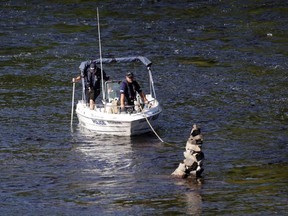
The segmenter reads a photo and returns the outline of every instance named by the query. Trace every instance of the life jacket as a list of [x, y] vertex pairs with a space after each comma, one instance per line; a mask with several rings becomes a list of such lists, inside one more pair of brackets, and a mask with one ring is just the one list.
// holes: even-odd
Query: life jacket
[[128, 80], [124, 80], [124, 82], [126, 86], [127, 91], [125, 92], [124, 93], [128, 103], [128, 105], [134, 105], [134, 100], [136, 100], [136, 85], [134, 80], [131, 84], [126, 81]]

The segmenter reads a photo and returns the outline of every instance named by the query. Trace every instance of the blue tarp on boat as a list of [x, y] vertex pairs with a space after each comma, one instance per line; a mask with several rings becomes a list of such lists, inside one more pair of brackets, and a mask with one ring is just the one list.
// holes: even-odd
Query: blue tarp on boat
[[[143, 56], [138, 56], [136, 57], [130, 57], [112, 58], [102, 58], [102, 64], [119, 63], [139, 62], [142, 62], [146, 67], [150, 67], [152, 63], [149, 59]], [[79, 67], [80, 71], [84, 71], [87, 67], [89, 65], [93, 62], [97, 64], [100, 64], [100, 59], [96, 59], [96, 60], [85, 61], [81, 63]]]

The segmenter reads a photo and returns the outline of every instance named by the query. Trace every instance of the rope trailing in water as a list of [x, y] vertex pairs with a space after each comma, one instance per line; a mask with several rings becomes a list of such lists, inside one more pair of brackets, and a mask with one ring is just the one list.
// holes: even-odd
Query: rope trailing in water
[[147, 122], [151, 129], [157, 137], [163, 144], [164, 142], [161, 138], [156, 132], [149, 121], [149, 120], [145, 114], [143, 109], [142, 108], [140, 104], [139, 108], [140, 106], [141, 111], [143, 114]]

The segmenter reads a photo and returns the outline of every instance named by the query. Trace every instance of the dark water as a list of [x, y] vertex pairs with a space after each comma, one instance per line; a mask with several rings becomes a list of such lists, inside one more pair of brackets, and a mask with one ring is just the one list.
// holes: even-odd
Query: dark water
[[[1, 1], [0, 18], [1, 32], [0, 67], [0, 187], [0, 215], [7, 215], [286, 215], [288, 210], [288, 148], [288, 98], [287, 84], [288, 78], [288, 34], [288, 7], [286, 1], [156, 1], [72, 1]], [[163, 107], [163, 114], [157, 132], [166, 143], [162, 143], [152, 134], [129, 138], [120, 138], [92, 135], [79, 129], [76, 116], [72, 133], [70, 129], [71, 96], [72, 92], [71, 78], [79, 73], [78, 68], [81, 61], [94, 57], [98, 58], [96, 7], [99, 7], [100, 15], [103, 56], [122, 56], [143, 55], [152, 60], [158, 99]], [[182, 160], [185, 143], [193, 123], [200, 125], [205, 139], [203, 148], [206, 158], [202, 185], [192, 180], [172, 179], [170, 175]], [[110, 76], [117, 72], [107, 69]], [[126, 73], [122, 67], [120, 73]]]

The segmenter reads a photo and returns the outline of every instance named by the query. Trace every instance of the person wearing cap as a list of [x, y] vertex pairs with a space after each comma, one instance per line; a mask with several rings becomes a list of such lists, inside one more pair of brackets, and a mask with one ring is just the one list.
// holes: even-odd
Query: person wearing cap
[[[97, 67], [96, 63], [92, 62], [89, 67], [87, 75], [87, 78], [86, 87], [88, 90], [89, 102], [91, 111], [92, 109], [94, 111], [96, 98], [100, 95], [101, 85], [101, 69]], [[106, 74], [103, 70], [103, 80], [105, 81], [109, 80], [109, 76], [106, 76]]]
[[140, 86], [136, 80], [134, 79], [134, 75], [132, 72], [128, 72], [126, 75], [126, 79], [122, 81], [121, 85], [120, 86], [120, 103], [122, 112], [124, 109], [125, 111], [125, 98], [126, 100], [126, 104], [129, 106], [134, 106], [134, 102], [136, 99], [136, 91], [139, 94], [144, 102], [144, 103], [148, 103], [148, 101]]
[[[91, 104], [89, 105], [91, 110], [94, 110], [96, 98], [100, 95], [101, 85], [101, 69], [97, 67], [96, 63], [92, 61], [86, 65], [84, 70], [82, 74], [81, 72], [81, 76], [77, 76], [76, 78], [72, 78], [72, 81], [73, 83], [78, 82], [81, 80], [81, 77], [84, 78], [85, 87], [87, 103]], [[105, 81], [109, 80], [109, 76], [106, 76], [106, 74], [103, 70], [103, 80]]]

